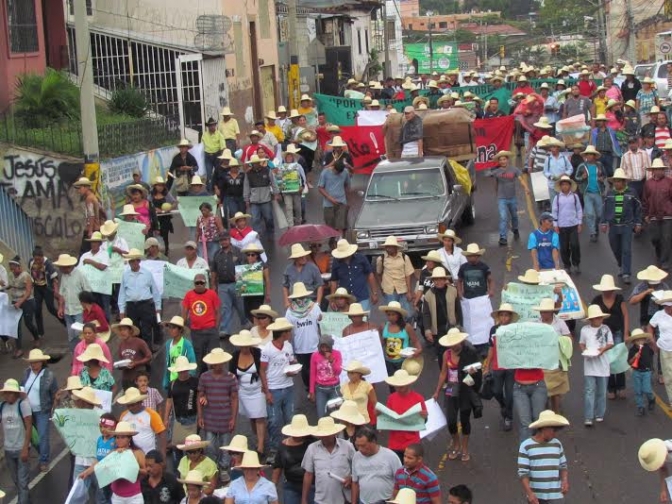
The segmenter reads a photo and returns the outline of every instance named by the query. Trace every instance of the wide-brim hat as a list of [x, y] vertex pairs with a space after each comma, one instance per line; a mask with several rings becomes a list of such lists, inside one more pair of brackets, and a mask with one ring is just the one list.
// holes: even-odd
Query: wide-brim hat
[[204, 183], [200, 176], [198, 175], [194, 175], [191, 180], [190, 185], [204, 185]]
[[295, 155], [300, 153], [300, 149], [298, 149], [295, 145], [290, 143], [287, 147], [285, 151], [283, 151], [283, 156], [285, 156], [289, 154]]
[[222, 116], [234, 116], [234, 115], [231, 110], [230, 107], [226, 106], [224, 106], [220, 114]]
[[342, 431], [347, 427], [344, 425], [335, 423], [333, 418], [330, 416], [326, 416], [319, 419], [316, 427], [312, 428], [312, 435], [315, 437], [326, 437], [336, 435]]
[[285, 317], [277, 317], [274, 322], [267, 326], [267, 329], [271, 331], [290, 331], [294, 329], [294, 325]]
[[90, 242], [100, 242], [104, 241], [104, 237], [100, 231], [96, 231], [91, 234], [91, 237], [86, 239], [85, 241]]
[[630, 107], [635, 110], [637, 109], [637, 105], [635, 100], [627, 100], [625, 103], [626, 106]]
[[348, 293], [347, 289], [343, 287], [338, 287], [334, 293], [329, 295], [325, 296], [327, 300], [331, 300], [335, 298], [346, 298], [351, 304], [357, 301], [356, 297]]
[[458, 245], [462, 243], [461, 239], [456, 233], [453, 229], [448, 229], [443, 233], [438, 234], [438, 238], [442, 240], [446, 238], [448, 238], [452, 239], [455, 244]]
[[405, 370], [410, 375], [415, 376], [419, 376], [424, 368], [425, 359], [422, 354], [415, 357], [409, 357], [405, 359], [402, 363], [401, 369]]
[[28, 357], [23, 359], [24, 360], [29, 363], [34, 362], [45, 362], [51, 359], [51, 355], [44, 354], [42, 350], [38, 348], [32, 349], [29, 353]]
[[343, 370], [347, 372], [353, 372], [358, 373], [364, 376], [371, 374], [371, 369], [367, 367], [361, 362], [358, 360], [351, 360], [347, 365], [343, 367]]
[[292, 417], [290, 424], [284, 426], [281, 431], [283, 435], [296, 438], [303, 437], [307, 437], [312, 435], [315, 428], [309, 425], [308, 421], [306, 416], [302, 414], [297, 414]]
[[273, 319], [277, 319], [280, 315], [275, 311], [268, 305], [263, 304], [257, 309], [251, 310], [251, 314], [256, 317], [256, 316], [263, 315], [267, 316]]
[[668, 272], [661, 269], [654, 265], [651, 265], [643, 270], [637, 273], [637, 279], [639, 280], [651, 282], [660, 282], [668, 276]]
[[338, 136], [334, 136], [334, 137], [330, 143], [330, 144], [332, 148], [341, 147], [347, 147], [347, 143], [343, 141], [342, 137], [337, 135]]
[[649, 338], [650, 334], [644, 331], [640, 328], [637, 328], [631, 331], [629, 339], [631, 342], [640, 339], [645, 339]]
[[199, 470], [190, 470], [184, 479], [177, 479], [178, 482], [185, 485], [189, 485], [204, 486], [209, 485], [209, 481], [206, 481], [203, 473]]
[[252, 242], [240, 251], [244, 254], [251, 253], [256, 253], [257, 255], [261, 255], [264, 251], [264, 249], [260, 247], [257, 243]]
[[3, 387], [0, 392], [13, 393], [17, 393], [23, 396], [27, 395], [21, 388], [19, 382], [15, 379], [9, 379], [4, 382]]
[[265, 116], [266, 119], [270, 119], [275, 120], [277, 119], [276, 112], [271, 110], [270, 112], [269, 110]]
[[548, 117], [544, 116], [540, 117], [539, 121], [533, 124], [533, 126], [542, 129], [551, 129], [554, 127], [553, 126], [549, 121]]
[[611, 315], [602, 312], [600, 305], [591, 305], [588, 307], [587, 314], [585, 318], [587, 320], [588, 320], [596, 318], [607, 318]]
[[193, 146], [193, 144], [187, 139], [182, 138], [178, 144], [176, 144], [176, 147], [187, 147], [192, 148]]
[[174, 325], [179, 327], [184, 328], [185, 324], [184, 319], [180, 316], [174, 316], [168, 321], [162, 323], [165, 325]]
[[222, 348], [216, 347], [209, 352], [202, 360], [207, 364], [212, 365], [223, 364], [228, 362], [233, 359], [232, 355], [224, 351]]
[[648, 76], [641, 80], [642, 85], [643, 84], [655, 84], [655, 80]]
[[159, 185], [164, 185], [166, 184], [166, 180], [161, 176], [157, 176], [152, 183], [152, 186]]
[[541, 298], [539, 305], [533, 306], [531, 310], [542, 312], [547, 312], [552, 311], [554, 312], [558, 310], [556, 307], [555, 301], [551, 298]]
[[406, 370], [402, 369], [398, 369], [392, 376], [385, 377], [385, 382], [389, 385], [393, 387], [401, 387], [410, 385], [416, 382], [419, 376], [409, 374]]
[[615, 285], [614, 277], [608, 274], [604, 274], [601, 278], [600, 283], [592, 286], [593, 289], [602, 292], [607, 291], [611, 291], [622, 290]]
[[518, 276], [518, 280], [526, 284], [534, 285], [538, 285], [540, 282], [539, 272], [533, 269], [527, 269], [524, 275]]
[[529, 427], [531, 429], [538, 429], [546, 427], [564, 427], [569, 426], [569, 421], [564, 417], [558, 414], [551, 410], [546, 410], [541, 412], [538, 419], [530, 424]]
[[399, 243], [399, 242], [396, 236], [388, 236], [385, 240], [382, 246], [385, 247], [390, 247], [403, 248], [403, 245]]
[[260, 463], [258, 453], [255, 451], [248, 451], [243, 454], [241, 463], [234, 468], [239, 469], [260, 469], [266, 466]]
[[148, 192], [146, 188], [143, 185], [139, 184], [132, 184], [128, 186], [127, 186], [125, 191], [127, 195], [129, 195], [134, 191], [138, 191], [142, 192], [144, 196], [147, 196]]
[[123, 216], [136, 216], [140, 215], [137, 211], [136, 213], [134, 206], [131, 204], [125, 204], [122, 209], [122, 212], [118, 215]]
[[629, 180], [625, 172], [622, 168], [617, 168], [612, 176], [607, 179], [609, 182], [613, 182], [615, 180]]
[[252, 216], [249, 214], [241, 212], [236, 212], [233, 217], [229, 218], [229, 222], [235, 223], [237, 221], [241, 219], [250, 219]]
[[501, 150], [503, 151], [499, 151], [494, 157], [495, 160], [499, 160], [499, 158], [504, 157], [511, 158], [513, 157], [513, 153], [511, 151], [505, 150]]
[[219, 157], [218, 155], [218, 159], [225, 160], [230, 160], [234, 159], [230, 149], [223, 149], [222, 153]]
[[83, 353], [77, 356], [77, 360], [81, 362], [85, 363], [92, 360], [96, 360], [105, 363], [109, 363], [109, 360], [105, 356], [101, 346], [96, 343], [92, 343], [88, 345]]
[[137, 336], [141, 333], [138, 327], [134, 325], [133, 321], [129, 318], [125, 316], [119, 323], [111, 325], [111, 330], [116, 332], [119, 328], [124, 327], [129, 327], [133, 330], [133, 335]]
[[390, 301], [388, 305], [379, 306], [379, 311], [386, 312], [395, 312], [401, 314], [405, 318], [408, 314], [407, 310], [404, 309], [399, 302], [395, 301]]
[[191, 434], [186, 437], [183, 444], [177, 444], [177, 449], [184, 451], [190, 451], [195, 450], [202, 449], [209, 445], [211, 441], [204, 440], [197, 434]]
[[368, 423], [365, 417], [360, 413], [356, 402], [351, 400], [344, 400], [338, 410], [331, 412], [330, 415], [332, 418], [358, 426]]
[[345, 239], [340, 239], [337, 243], [337, 247], [331, 252], [332, 256], [337, 259], [343, 259], [351, 256], [357, 251], [358, 247], [356, 244], [351, 244]]
[[343, 313], [349, 317], [354, 316], [365, 316], [369, 315], [370, 311], [366, 310], [364, 310], [361, 304], [362, 303], [352, 303], [349, 307], [348, 311]]
[[288, 258], [292, 260], [300, 258], [307, 256], [311, 254], [311, 250], [306, 250], [300, 243], [292, 244], [290, 254]]
[[499, 315], [500, 313], [505, 312], [511, 314], [511, 323], [516, 323], [520, 319], [520, 315], [518, 314], [510, 303], [502, 303], [497, 310], [495, 310], [490, 314], [495, 320]]
[[277, 110], [277, 113], [287, 113], [287, 109], [284, 105], [280, 105]]
[[609, 99], [606, 106], [606, 110], [608, 110], [613, 107], [620, 104], [620, 101], [613, 99]]
[[565, 143], [560, 140], [556, 138], [550, 138], [547, 145], [549, 147], [556, 147], [563, 148], [565, 147]]
[[292, 287], [291, 294], [287, 296], [289, 300], [290, 299], [296, 299], [305, 297], [309, 297], [313, 292], [308, 290], [303, 282], [296, 282]]
[[119, 404], [126, 405], [133, 404], [144, 401], [147, 397], [147, 394], [142, 394], [136, 387], [130, 387], [125, 390], [123, 395], [118, 397], [116, 401]]
[[555, 184], [555, 188], [556, 192], [561, 192], [561, 184], [565, 182], [569, 183], [571, 187], [571, 191], [575, 192], [577, 188], [577, 185], [575, 181], [570, 177], [566, 175], [562, 175]]
[[650, 166], [645, 169], [649, 170], [662, 169], [667, 169], [667, 167], [662, 159], [658, 158], [657, 158], [652, 161], [652, 162]]
[[248, 451], [248, 441], [246, 435], [236, 434], [231, 440], [229, 444], [221, 447], [220, 446], [220, 450], [239, 453], [244, 453]]
[[106, 237], [116, 233], [117, 229], [118, 229], [119, 225], [113, 221], [109, 220], [105, 221], [102, 226], [101, 224], [100, 230], [101, 234]]
[[193, 363], [189, 361], [187, 357], [182, 355], [177, 357], [173, 365], [167, 368], [172, 373], [177, 373], [187, 371], [191, 371], [197, 369], [198, 365], [197, 363]]
[[440, 266], [438, 266], [433, 269], [431, 274], [430, 277], [432, 279], [446, 279], [451, 278], [451, 276], [444, 267]]
[[92, 181], [86, 177], [81, 177], [72, 185], [75, 187], [80, 187], [85, 186], [89, 187], [93, 185]]
[[72, 390], [71, 392], [74, 397], [94, 406], [101, 406], [101, 400], [97, 397], [93, 388], [88, 386], [77, 390]]
[[253, 336], [248, 330], [242, 330], [237, 334], [232, 335], [229, 339], [230, 344], [236, 347], [250, 347], [257, 346], [261, 343], [261, 339]]
[[210, 117], [207, 121], [205, 125], [207, 126], [216, 125], [217, 125], [217, 121], [214, 118]]
[[66, 381], [66, 385], [64, 390], [69, 391], [79, 390], [83, 388], [80, 377], [77, 375], [73, 375], [75, 376], [69, 376]]
[[666, 442], [661, 439], [655, 438], [657, 439], [651, 439], [643, 443], [638, 450], [638, 459], [643, 469], [650, 472], [656, 471], [662, 468], [666, 462], [668, 454], [668, 448]]
[[664, 291], [663, 290], [662, 296], [659, 298], [655, 300], [656, 304], [669, 306], [668, 303], [672, 303], [672, 291], [668, 290]]
[[387, 503], [392, 504], [416, 504], [417, 500], [416, 493], [413, 489], [409, 488], [401, 488], [394, 499], [386, 501]]
[[480, 248], [477, 243], [470, 243], [465, 250], [462, 251], [462, 255], [466, 257], [476, 255], [482, 255], [486, 252], [484, 248]]
[[78, 263], [78, 259], [68, 254], [60, 254], [57, 260], [53, 264], [54, 266], [61, 267], [67, 267], [74, 266]]
[[443, 263], [443, 260], [440, 254], [437, 250], [430, 250], [425, 256], [421, 256], [422, 261], [430, 261], [441, 264]]
[[446, 347], [451, 347], [456, 345], [464, 341], [469, 337], [468, 333], [460, 331], [458, 328], [451, 328], [446, 335], [442, 336], [439, 340], [439, 345]]
[[600, 157], [601, 153], [592, 145], [588, 145], [585, 149], [585, 150], [581, 152], [581, 155], [585, 155], [590, 154]]

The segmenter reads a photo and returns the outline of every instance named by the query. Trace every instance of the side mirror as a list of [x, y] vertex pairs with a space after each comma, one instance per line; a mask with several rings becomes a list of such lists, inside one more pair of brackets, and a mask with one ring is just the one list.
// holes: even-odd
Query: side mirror
[[358, 189], [357, 194], [360, 197], [364, 197], [364, 193], [365, 194], [363, 190], [359, 190]]
[[453, 184], [453, 190], [456, 192], [462, 192], [463, 190], [463, 185], [459, 184], [455, 184], [454, 186]]

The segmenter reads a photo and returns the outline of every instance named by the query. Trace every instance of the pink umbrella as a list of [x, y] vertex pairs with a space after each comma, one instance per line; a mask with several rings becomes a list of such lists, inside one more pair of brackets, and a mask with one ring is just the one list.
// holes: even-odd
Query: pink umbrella
[[279, 239], [279, 244], [282, 246], [287, 246], [295, 243], [314, 242], [325, 240], [334, 237], [341, 237], [341, 233], [327, 225], [321, 224], [305, 224], [289, 228]]

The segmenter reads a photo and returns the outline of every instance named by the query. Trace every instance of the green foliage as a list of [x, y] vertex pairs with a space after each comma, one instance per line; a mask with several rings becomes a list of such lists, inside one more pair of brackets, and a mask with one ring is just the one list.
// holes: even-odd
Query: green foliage
[[80, 108], [79, 101], [79, 90], [76, 85], [71, 82], [65, 73], [49, 68], [44, 76], [33, 74], [23, 74], [17, 78], [14, 112], [17, 118], [27, 126], [34, 127], [79, 117]]
[[110, 111], [116, 114], [125, 115], [137, 118], [144, 117], [149, 108], [148, 102], [142, 91], [135, 87], [129, 86], [130, 87], [118, 88], [113, 93], [109, 105]]
[[[545, 0], [543, 6], [540, 10], [536, 27], [537, 33], [549, 35], [552, 31], [556, 34], [563, 33], [577, 33], [586, 34], [586, 25], [584, 20], [584, 16], [588, 16], [592, 17], [596, 16], [597, 7], [589, 2], [582, 0]], [[594, 23], [591, 27], [594, 31]]]
[[380, 56], [378, 49], [372, 48], [369, 54], [368, 68], [368, 72], [369, 80], [373, 80], [377, 79], [379, 75], [384, 71], [383, 67], [379, 60]]

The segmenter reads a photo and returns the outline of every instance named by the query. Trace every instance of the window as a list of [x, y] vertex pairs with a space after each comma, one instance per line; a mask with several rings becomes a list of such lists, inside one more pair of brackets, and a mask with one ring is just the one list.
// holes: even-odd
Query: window
[[38, 51], [38, 31], [35, 7], [35, 0], [6, 0], [7, 12], [7, 24], [9, 37], [10, 51], [13, 53], [30, 53]]
[[369, 54], [369, 42], [368, 29], [365, 29], [365, 40], [366, 54]]
[[409, 24], [408, 27], [409, 30], [413, 30], [413, 24]]
[[[387, 33], [388, 41], [392, 41], [396, 40], [396, 29], [395, 22], [393, 21], [388, 21], [387, 24]], [[412, 24], [411, 26], [410, 30], [411, 28], [412, 30]]]
[[[86, 0], [86, 8], [87, 16], [91, 16], [93, 15], [92, 8], [92, 0]], [[68, 2], [69, 8], [69, 12], [71, 16], [74, 16], [74, 0], [69, 0]]]
[[358, 48], [358, 52], [361, 56], [362, 52], [362, 44], [361, 33], [361, 29], [357, 29], [357, 36]]
[[448, 28], [448, 23], [444, 21], [445, 22], [439, 22], [439, 28], [446, 29]]

